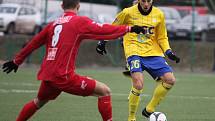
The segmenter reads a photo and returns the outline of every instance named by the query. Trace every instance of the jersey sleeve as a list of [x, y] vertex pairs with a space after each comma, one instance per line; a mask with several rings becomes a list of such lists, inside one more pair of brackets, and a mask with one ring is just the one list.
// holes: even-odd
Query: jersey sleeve
[[130, 32], [130, 27], [128, 26], [123, 25], [119, 26], [112, 25], [108, 24], [101, 24], [97, 23], [86, 17], [82, 17], [81, 21], [79, 23], [78, 28], [81, 34], [83, 39], [91, 39], [102, 40], [107, 39], [105, 40], [115, 39], [122, 36], [128, 32], [129, 30]]
[[118, 13], [113, 23], [111, 24], [116, 25], [124, 25], [127, 15], [127, 11], [126, 13], [127, 9], [125, 8], [124, 10]]
[[47, 35], [49, 26], [48, 24], [41, 32], [31, 39], [28, 43], [21, 51], [17, 53], [13, 61], [18, 65], [22, 64], [25, 58], [35, 50], [41, 46], [46, 42], [47, 38], [46, 39]]
[[157, 39], [158, 43], [162, 49], [164, 51], [162, 52], [166, 52], [166, 50], [170, 49], [169, 41], [168, 40], [166, 27], [164, 14], [162, 12], [161, 17], [161, 21], [158, 25], [156, 30], [157, 34]]

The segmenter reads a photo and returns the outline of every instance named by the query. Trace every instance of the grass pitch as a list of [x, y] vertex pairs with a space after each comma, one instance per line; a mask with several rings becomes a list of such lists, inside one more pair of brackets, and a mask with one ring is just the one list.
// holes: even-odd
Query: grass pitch
[[[158, 107], [157, 110], [165, 113], [169, 121], [215, 121], [215, 95], [214, 91], [215, 87], [215, 75], [211, 74], [179, 73], [175, 72], [177, 82], [174, 88], [169, 92], [167, 97], [161, 103]], [[40, 82], [36, 80], [36, 74], [37, 69], [33, 68], [20, 68], [16, 74], [11, 74], [7, 75], [0, 72], [0, 121], [14, 121], [20, 110], [25, 103], [32, 99], [36, 96], [37, 92]], [[46, 105], [31, 118], [31, 121], [102, 121], [97, 109], [97, 98], [93, 97], [80, 97], [71, 95], [69, 94], [63, 93], [54, 101], [52, 101]], [[111, 88], [113, 94], [112, 98], [113, 106], [113, 115], [114, 121], [126, 121], [128, 112], [128, 101], [127, 99], [131, 84], [130, 79], [123, 76], [120, 70], [102, 69], [79, 69], [76, 71], [82, 75], [86, 75], [105, 83]], [[148, 120], [141, 116], [141, 111], [146, 105], [150, 99], [154, 88], [156, 83], [152, 79], [148, 74], [144, 73], [145, 77], [144, 90], [144, 94], [141, 99], [140, 107], [137, 114], [137, 121], [146, 121]]]

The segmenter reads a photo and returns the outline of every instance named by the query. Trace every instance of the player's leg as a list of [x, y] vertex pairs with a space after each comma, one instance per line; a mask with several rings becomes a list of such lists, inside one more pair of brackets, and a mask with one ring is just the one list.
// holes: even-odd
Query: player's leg
[[80, 96], [94, 96], [98, 97], [98, 109], [102, 117], [103, 121], [112, 121], [112, 110], [111, 93], [110, 88], [106, 85], [91, 78], [90, 77], [82, 76], [75, 74], [70, 77], [70, 79], [66, 82], [68, 83], [62, 84], [60, 82], [59, 87], [63, 87], [60, 89], [68, 93]]
[[142, 93], [143, 85], [143, 76], [142, 72], [135, 72], [131, 74], [132, 78], [132, 86], [131, 91], [129, 95], [129, 112], [128, 121], [136, 121], [136, 114], [139, 106], [140, 98], [140, 94]]
[[[131, 78], [131, 73], [130, 72], [129, 65], [130, 64], [126, 63], [125, 70], [121, 73], [125, 76]], [[129, 97], [133, 86], [131, 86], [131, 87], [130, 92], [128, 96], [128, 101], [129, 99]], [[132, 78], [131, 80], [131, 85], [132, 85]]]
[[59, 95], [61, 91], [58, 91], [60, 90], [53, 88], [55, 87], [50, 86], [50, 84], [45, 82], [46, 81], [42, 81], [40, 87], [39, 91], [38, 92], [38, 96], [36, 98], [29, 102], [25, 104], [21, 111], [20, 112], [16, 120], [17, 121], [26, 121], [31, 118], [33, 114], [34, 114], [50, 100], [54, 99]]
[[154, 58], [147, 59], [145, 64], [148, 64], [147, 67], [151, 67], [147, 69], [147, 72], [155, 79], [161, 79], [158, 82], [153, 94], [152, 98], [146, 107], [142, 112], [142, 113], [145, 117], [149, 117], [150, 114], [155, 111], [156, 106], [157, 106], [166, 95], [171, 88], [174, 84], [175, 82], [175, 78], [172, 72], [172, 70], [171, 68], [162, 57], [152, 57]]
[[20, 112], [16, 120], [17, 121], [27, 121], [29, 118], [30, 120], [30, 118], [39, 108], [36, 103], [36, 99], [35, 99], [31, 101], [27, 103], [26, 103]]
[[103, 119], [103, 121], [112, 121], [112, 105], [111, 96], [111, 92], [110, 88], [106, 85], [100, 82], [96, 81], [96, 85], [93, 95], [98, 97], [98, 109]]
[[166, 95], [175, 83], [175, 78], [172, 72], [168, 72], [166, 73], [162, 76], [160, 77], [161, 79], [161, 83], [158, 84], [154, 91], [153, 96], [151, 100], [147, 106], [146, 105], [146, 110], [149, 112], [154, 112], [156, 107], [161, 101], [162, 100], [164, 99]]
[[140, 94], [142, 93], [143, 85], [143, 76], [141, 62], [141, 58], [138, 56], [132, 56], [130, 57], [129, 57], [127, 61], [129, 65], [130, 71], [131, 72], [132, 84], [131, 90], [129, 96], [129, 103], [128, 105], [129, 109], [128, 113], [129, 113], [128, 117], [128, 121], [136, 121], [136, 114], [139, 106], [140, 98]]

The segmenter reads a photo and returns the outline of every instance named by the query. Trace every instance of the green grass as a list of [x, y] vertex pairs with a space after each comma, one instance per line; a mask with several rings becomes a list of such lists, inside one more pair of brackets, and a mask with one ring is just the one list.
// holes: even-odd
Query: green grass
[[[167, 116], [169, 121], [215, 121], [215, 95], [214, 91], [215, 87], [215, 74], [176, 73], [175, 74], [178, 81], [175, 86], [170, 92], [163, 102], [158, 106], [157, 111], [164, 112]], [[20, 68], [18, 72], [19, 73], [6, 75], [1, 72], [0, 73], [0, 121], [14, 121], [17, 115], [24, 104], [35, 97], [37, 93], [36, 92], [39, 86], [40, 82], [36, 80], [36, 74], [37, 69], [33, 68]], [[31, 121], [102, 121], [97, 109], [97, 99], [94, 97], [79, 97], [63, 93], [54, 101], [52, 101], [46, 105], [32, 117]], [[128, 102], [127, 98], [130, 87], [130, 79], [123, 76], [120, 70], [102, 69], [80, 69], [76, 71], [83, 75], [90, 76], [107, 84], [112, 90], [113, 95], [112, 99], [113, 105], [113, 113], [114, 121], [127, 121], [128, 108], [127, 106]], [[137, 121], [148, 121], [141, 116], [141, 111], [145, 106], [150, 99], [155, 83], [149, 75], [144, 73], [145, 75], [144, 92], [145, 96], [142, 97], [139, 110], [137, 116]]]

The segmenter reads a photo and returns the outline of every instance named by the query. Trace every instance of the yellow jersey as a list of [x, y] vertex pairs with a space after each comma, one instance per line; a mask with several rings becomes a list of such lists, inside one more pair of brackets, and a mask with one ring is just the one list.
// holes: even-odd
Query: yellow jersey
[[136, 25], [144, 27], [145, 33], [138, 34], [134, 33], [127, 33], [123, 38], [123, 42], [124, 50], [126, 58], [127, 58], [133, 55], [136, 55], [144, 57], [153, 56], [160, 56], [164, 57], [164, 52], [169, 49], [170, 49], [170, 46], [168, 40], [165, 22], [165, 18], [163, 12], [159, 9], [158, 8], [153, 6], [151, 12], [147, 15], [142, 15], [139, 10], [138, 8], [138, 4], [135, 5], [124, 9], [119, 13], [118, 14], [114, 22], [113, 21], [113, 25], [127, 25], [132, 26]]

